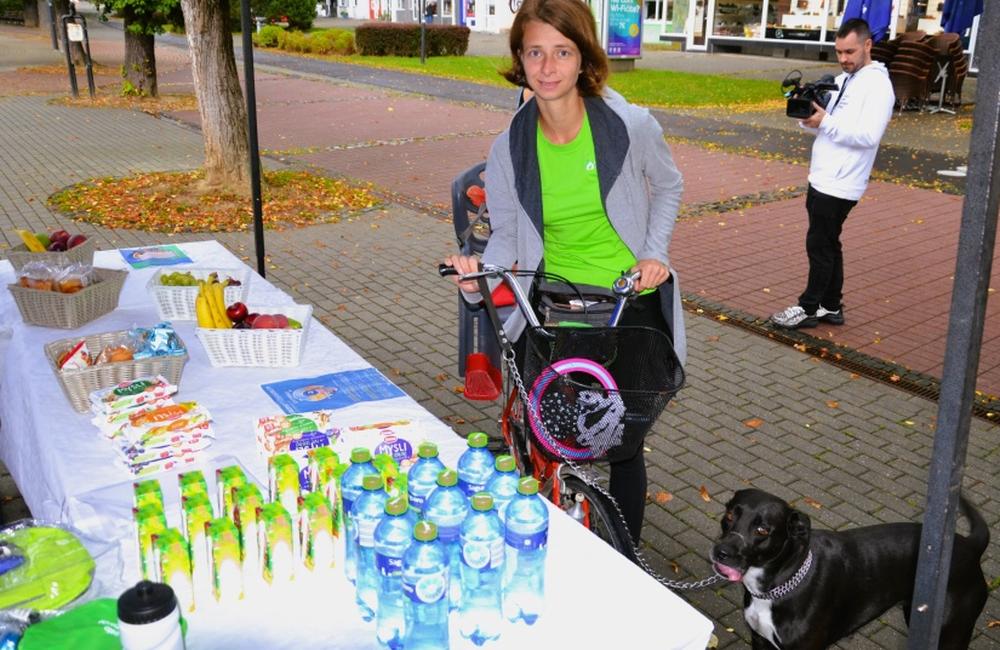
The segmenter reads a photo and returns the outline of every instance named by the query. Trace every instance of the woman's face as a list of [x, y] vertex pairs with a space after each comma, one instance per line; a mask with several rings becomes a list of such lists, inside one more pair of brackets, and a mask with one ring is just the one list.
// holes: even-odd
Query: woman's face
[[547, 23], [533, 20], [526, 24], [523, 36], [521, 51], [521, 60], [529, 87], [534, 91], [537, 98], [544, 101], [552, 101], [568, 96], [578, 96], [577, 81], [581, 69], [582, 59], [579, 49], [573, 41]]

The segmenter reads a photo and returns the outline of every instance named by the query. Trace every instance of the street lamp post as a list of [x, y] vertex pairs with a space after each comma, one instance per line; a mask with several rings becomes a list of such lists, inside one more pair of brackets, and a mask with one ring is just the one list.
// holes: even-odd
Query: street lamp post
[[264, 235], [262, 211], [261, 175], [257, 123], [251, 18], [251, 11], [249, 0], [241, 0], [241, 14], [244, 72], [245, 80], [250, 162], [254, 237], [258, 272], [262, 277], [266, 277]]

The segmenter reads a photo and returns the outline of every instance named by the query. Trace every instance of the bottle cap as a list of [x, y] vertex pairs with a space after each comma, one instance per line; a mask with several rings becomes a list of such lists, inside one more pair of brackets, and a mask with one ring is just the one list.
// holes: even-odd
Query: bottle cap
[[437, 483], [439, 486], [446, 487], [457, 485], [458, 479], [457, 472], [453, 469], [445, 469], [440, 472], [438, 476]]
[[493, 507], [493, 497], [488, 493], [484, 492], [480, 492], [473, 495], [471, 500], [472, 502], [472, 508], [477, 511], [490, 511]]
[[364, 490], [374, 491], [382, 488], [383, 484], [381, 475], [375, 474], [366, 474], [362, 480], [362, 486]]
[[118, 619], [122, 622], [133, 625], [141, 625], [156, 622], [170, 615], [177, 606], [177, 599], [170, 585], [143, 580], [124, 592], [117, 601], [117, 609]]
[[398, 516], [406, 513], [408, 509], [408, 501], [406, 496], [400, 495], [388, 500], [385, 506], [385, 513], [389, 515]]
[[371, 453], [369, 449], [364, 447], [358, 447], [351, 450], [350, 461], [354, 464], [364, 463], [371, 460]]
[[438, 535], [437, 526], [433, 523], [425, 520], [421, 520], [414, 526], [414, 538], [418, 541], [426, 542], [436, 540]]
[[438, 447], [432, 442], [422, 442], [418, 448], [418, 456], [421, 458], [434, 458], [438, 456]]
[[502, 472], [510, 472], [515, 470], [516, 466], [515, 460], [511, 455], [505, 454], [496, 458], [495, 465], [496, 470]]
[[534, 478], [529, 476], [521, 478], [518, 483], [518, 493], [524, 495], [534, 495], [538, 493], [538, 481]]
[[488, 444], [488, 437], [486, 433], [482, 432], [474, 432], [469, 434], [467, 441], [468, 446], [472, 448], [486, 448]]

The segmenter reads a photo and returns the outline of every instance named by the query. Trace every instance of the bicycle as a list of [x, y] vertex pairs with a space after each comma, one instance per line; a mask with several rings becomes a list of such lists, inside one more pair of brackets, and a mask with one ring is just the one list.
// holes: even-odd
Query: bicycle
[[[666, 335], [654, 329], [634, 327], [618, 327], [619, 320], [634, 291], [638, 274], [623, 274], [612, 284], [613, 305], [604, 307], [604, 316], [590, 318], [602, 327], [543, 327], [524, 291], [516, 279], [518, 275], [539, 275], [483, 264], [480, 272], [461, 276], [461, 280], [477, 279], [500, 342], [507, 368], [508, 394], [499, 422], [504, 441], [522, 474], [534, 476], [540, 482], [540, 492], [628, 559], [650, 571], [637, 553], [618, 504], [584, 465], [608, 453], [628, 433], [639, 441], [683, 383], [683, 371]], [[499, 321], [486, 286], [486, 278], [501, 279], [512, 291], [516, 304], [528, 322], [524, 380], [515, 362], [514, 352]], [[664, 362], [660, 380], [664, 385], [658, 391], [620, 387], [613, 373], [620, 370], [648, 381], [650, 373], [631, 367], [637, 356], [618, 343], [636, 337], [653, 341], [652, 355]], [[576, 295], [576, 305], [585, 313], [594, 305], [577, 289], [568, 283], [571, 291], [562, 296]], [[458, 275], [454, 268], [441, 264], [440, 275]], [[638, 403], [653, 399], [655, 404]]]

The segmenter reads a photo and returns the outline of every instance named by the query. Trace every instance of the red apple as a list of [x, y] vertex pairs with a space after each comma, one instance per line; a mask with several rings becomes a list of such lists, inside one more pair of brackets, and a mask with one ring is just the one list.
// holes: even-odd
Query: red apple
[[241, 322], [248, 317], [248, 310], [245, 304], [241, 302], [236, 302], [226, 308], [226, 313], [229, 319], [235, 323]]
[[66, 240], [60, 239], [58, 240], [52, 240], [47, 249], [48, 251], [55, 252], [67, 251]]
[[287, 328], [289, 323], [287, 317], [283, 314], [276, 314], [273, 316], [275, 319], [277, 324], [276, 327], [280, 329]]
[[253, 313], [249, 313], [246, 317], [243, 322], [245, 322], [248, 327], [253, 325], [254, 321], [261, 315], [255, 312]]
[[274, 316], [267, 314], [260, 314], [254, 321], [252, 327], [254, 329], [278, 329], [278, 324]]
[[86, 236], [81, 234], [77, 234], [68, 238], [67, 243], [67, 248], [71, 249], [83, 243], [87, 240]]
[[50, 241], [54, 242], [57, 241], [68, 241], [70, 237], [69, 233], [64, 230], [58, 230], [53, 232], [50, 236]]

